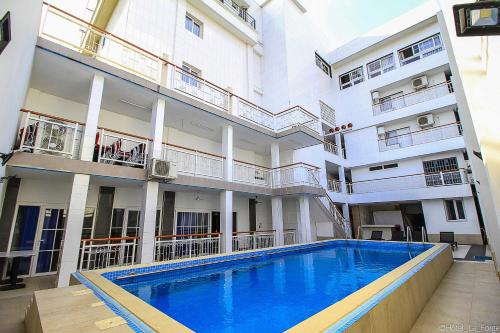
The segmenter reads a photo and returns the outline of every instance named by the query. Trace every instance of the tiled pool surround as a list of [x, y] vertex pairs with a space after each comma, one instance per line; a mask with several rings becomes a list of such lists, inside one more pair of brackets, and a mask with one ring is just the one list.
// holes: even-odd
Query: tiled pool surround
[[[426, 276], [416, 287], [426, 291], [421, 294], [426, 296], [423, 302], [419, 302], [410, 312], [417, 312], [408, 319], [414, 319], [407, 325], [411, 326], [442, 277], [452, 263], [451, 251], [446, 244], [435, 244], [431, 248], [345, 298], [289, 329], [293, 331], [357, 331], [358, 322], [365, 322], [366, 317], [373, 317], [372, 312], [389, 299], [393, 293], [398, 292], [408, 284], [415, 284], [415, 280], [422, 280], [421, 276]], [[176, 270], [198, 266], [251, 258], [257, 256], [279, 254], [284, 252], [304, 250], [334, 244], [339, 245], [343, 242], [363, 242], [363, 246], [370, 246], [377, 247], [381, 242], [353, 240], [330, 240], [314, 243], [288, 246], [277, 248], [249, 251], [231, 254], [223, 254], [192, 259], [188, 259], [159, 263], [137, 265], [124, 268], [115, 268], [81, 273], [87, 282], [91, 283], [129, 312], [139, 319], [153, 330], [158, 332], [175, 331], [191, 331], [191, 330], [118, 286], [113, 281], [136, 275], [150, 274], [158, 272]]]

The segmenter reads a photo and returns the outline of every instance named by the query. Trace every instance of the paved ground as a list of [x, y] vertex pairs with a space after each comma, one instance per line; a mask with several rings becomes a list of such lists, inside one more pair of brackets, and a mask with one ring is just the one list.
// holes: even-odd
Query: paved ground
[[27, 288], [9, 291], [0, 291], [0, 333], [24, 333], [24, 321], [25, 311], [28, 305], [34, 291], [39, 290], [53, 288], [55, 281], [55, 275], [50, 276], [31, 278], [26, 278], [25, 280]]
[[455, 262], [436, 290], [412, 328], [411, 333], [454, 332], [500, 332], [500, 282], [494, 271], [493, 263], [461, 262]]

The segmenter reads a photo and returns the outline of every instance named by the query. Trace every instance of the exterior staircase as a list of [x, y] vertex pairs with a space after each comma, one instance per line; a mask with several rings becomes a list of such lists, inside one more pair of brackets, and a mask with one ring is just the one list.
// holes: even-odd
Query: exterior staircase
[[329, 219], [332, 223], [333, 235], [334, 238], [351, 238], [350, 223], [344, 217], [328, 194], [326, 190], [322, 189], [322, 195], [318, 196], [314, 198], [316, 202], [321, 209]]

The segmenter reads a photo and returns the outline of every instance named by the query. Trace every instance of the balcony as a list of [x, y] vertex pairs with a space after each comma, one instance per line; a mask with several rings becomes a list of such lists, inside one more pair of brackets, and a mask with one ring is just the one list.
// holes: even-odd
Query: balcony
[[372, 193], [393, 191], [415, 189], [428, 189], [443, 186], [448, 186], [469, 184], [469, 177], [467, 171], [463, 169], [454, 171], [442, 172], [431, 174], [418, 174], [392, 177], [369, 180], [355, 182], [347, 184], [347, 189], [349, 194], [355, 194]]
[[[323, 143], [324, 147], [324, 151], [326, 151], [333, 154], [341, 157], [345, 159], [346, 157], [345, 153], [345, 149], [343, 149], [340, 147], [339, 147], [334, 143], [330, 141], [325, 140]], [[340, 152], [340, 156], [339, 154]]]
[[462, 127], [460, 123], [459, 122], [438, 126], [426, 129], [383, 139], [379, 139], [378, 143], [380, 152], [389, 151], [422, 144], [458, 137], [463, 135]]
[[444, 82], [410, 93], [406, 94], [393, 98], [387, 99], [381, 98], [379, 103], [373, 104], [373, 113], [375, 116], [383, 114], [427, 101], [439, 98], [449, 94], [453, 93], [453, 87], [451, 82]]
[[[182, 94], [257, 125], [265, 129], [278, 133], [299, 125], [304, 125], [321, 136], [319, 118], [299, 106], [294, 107], [276, 114], [268, 111], [230, 92], [219, 85], [189, 72], [169, 61], [115, 35], [99, 28], [71, 14], [45, 3], [39, 36], [45, 39], [58, 44], [104, 63], [133, 74], [171, 90]], [[237, 16], [251, 24], [255, 22], [247, 12]], [[229, 0], [215, 0], [222, 5], [227, 5], [234, 9]]]
[[104, 128], [99, 128], [99, 130], [96, 134], [96, 142], [94, 150], [94, 162], [116, 165], [142, 168], [146, 168], [147, 163], [150, 139], [143, 137]]
[[207, 234], [188, 234], [166, 235], [157, 236], [155, 240], [155, 250], [154, 261], [164, 261], [187, 258], [207, 256], [220, 253], [221, 248], [220, 244], [221, 238], [221, 233], [211, 233]]
[[44, 114], [23, 109], [24, 119], [22, 118], [16, 145], [20, 150], [38, 154], [45, 154], [63, 157], [73, 159], [78, 159], [82, 130], [82, 124], [66, 119], [58, 117], [48, 116]]
[[340, 180], [334, 179], [328, 179], [327, 182], [327, 186], [328, 190], [333, 192], [340, 193], [342, 192], [342, 183]]
[[240, 6], [235, 2], [231, 0], [217, 0], [215, 1], [219, 2], [226, 8], [237, 16], [244, 22], [253, 29], [256, 29], [256, 22], [254, 18], [247, 12], [247, 8], [244, 8]]
[[136, 263], [137, 246], [139, 237], [118, 237], [116, 238], [104, 238], [82, 239], [81, 242], [78, 270], [83, 271], [101, 269], [112, 267], [132, 265]]
[[163, 143], [162, 158], [168, 161], [176, 163], [178, 173], [198, 177], [203, 177], [221, 179], [223, 178], [223, 165], [224, 157], [180, 146]]

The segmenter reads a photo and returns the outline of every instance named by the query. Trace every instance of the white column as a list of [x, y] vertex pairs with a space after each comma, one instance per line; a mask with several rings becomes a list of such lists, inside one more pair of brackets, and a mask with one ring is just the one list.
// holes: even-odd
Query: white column
[[104, 77], [98, 74], [95, 74], [91, 83], [85, 127], [83, 134], [80, 159], [86, 161], [92, 161], [94, 151], [97, 128], [101, 105], [104, 83]]
[[311, 230], [310, 213], [309, 206], [309, 196], [301, 195], [298, 200], [299, 201], [298, 210], [298, 229], [299, 239], [300, 243], [306, 243], [312, 241]]
[[222, 152], [225, 157], [224, 164], [224, 180], [229, 181], [233, 181], [233, 128], [230, 124], [223, 127], [222, 140]]
[[60, 265], [57, 280], [57, 287], [69, 286], [70, 275], [77, 270], [80, 247], [81, 236], [88, 191], [90, 176], [88, 175], [76, 174], [73, 177], [73, 181], [69, 204], [62, 248]]
[[[139, 263], [148, 263], [153, 262], [154, 258], [155, 244], [155, 229], [158, 195], [159, 185], [157, 181], [147, 181], [143, 186], [143, 191], [139, 230], [138, 259]], [[161, 158], [162, 152], [162, 145], [164, 124], [165, 100], [159, 98], [153, 103], [151, 119], [151, 136], [153, 140], [150, 153], [152, 158]]]
[[[280, 246], [284, 245], [283, 226], [283, 210], [282, 197], [276, 196], [271, 197], [272, 219], [272, 226], [275, 231], [276, 239], [276, 246]], [[271, 164], [272, 168], [280, 168], [280, 152], [279, 143], [271, 143]], [[279, 183], [279, 172], [273, 172], [275, 179], [278, 178], [276, 183]]]
[[222, 191], [220, 194], [220, 227], [222, 235], [221, 236], [221, 252], [232, 252], [232, 232], [233, 234], [232, 225], [233, 199], [233, 191]]
[[[232, 252], [232, 223], [233, 201], [233, 191], [222, 191], [220, 195], [220, 226], [222, 234], [221, 247], [222, 252]], [[224, 180], [231, 182], [233, 178], [233, 126], [228, 125], [223, 128], [222, 139], [222, 151], [224, 156], [226, 157], [224, 161]]]

